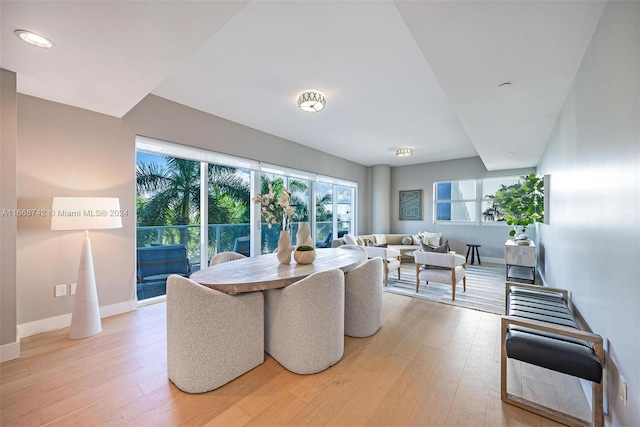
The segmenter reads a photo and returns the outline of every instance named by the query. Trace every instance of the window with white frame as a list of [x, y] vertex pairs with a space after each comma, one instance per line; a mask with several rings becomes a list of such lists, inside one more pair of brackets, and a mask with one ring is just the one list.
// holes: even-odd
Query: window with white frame
[[434, 183], [435, 190], [434, 193], [434, 218], [436, 222], [444, 221], [449, 222], [464, 222], [468, 223], [477, 221], [477, 207], [478, 203], [477, 196], [477, 180], [463, 180], [461, 181], [447, 181]]
[[493, 203], [493, 198], [497, 190], [515, 184], [519, 181], [519, 176], [507, 176], [478, 179], [439, 181], [434, 183], [434, 222], [449, 223], [484, 224], [495, 223], [503, 223]]
[[[277, 240], [261, 222], [259, 206], [250, 201], [253, 197], [264, 192], [269, 183], [288, 188], [292, 193], [291, 203], [294, 211], [292, 238], [295, 244], [295, 234], [300, 221], [308, 221], [317, 241], [330, 239], [349, 231], [355, 232], [357, 183], [345, 180], [227, 155], [211, 151], [138, 136], [136, 139], [138, 198], [138, 246], [154, 246], [181, 243], [187, 247], [192, 270], [205, 267], [212, 256], [222, 251], [235, 251], [248, 255], [256, 255], [272, 251]], [[173, 194], [173, 185], [186, 187], [181, 204], [168, 199]], [[160, 177], [169, 184], [164, 187], [155, 185], [143, 186], [144, 182], [154, 183], [144, 177]], [[167, 161], [175, 163], [175, 174], [167, 166]], [[185, 175], [194, 178], [187, 182], [181, 177]], [[153, 212], [161, 214], [151, 218]]]

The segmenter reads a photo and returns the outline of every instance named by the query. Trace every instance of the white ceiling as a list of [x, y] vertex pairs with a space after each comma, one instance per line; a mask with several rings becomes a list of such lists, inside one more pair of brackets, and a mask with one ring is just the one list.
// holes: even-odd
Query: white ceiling
[[[489, 170], [536, 166], [603, 9], [605, 1], [345, 1], [263, 1], [4, 1], [0, 2], [1, 67], [18, 73], [18, 92], [115, 116], [122, 117], [149, 93], [273, 134], [364, 165], [387, 164], [394, 166], [469, 157], [479, 155]], [[297, 108], [297, 95], [306, 88], [324, 91], [328, 104], [321, 113], [305, 113]], [[49, 37], [57, 46], [47, 51], [29, 46], [13, 35], [15, 29], [27, 29]], [[397, 147], [412, 147], [415, 155], [398, 159], [394, 154]], [[507, 88], [497, 88], [504, 81], [513, 83]]]

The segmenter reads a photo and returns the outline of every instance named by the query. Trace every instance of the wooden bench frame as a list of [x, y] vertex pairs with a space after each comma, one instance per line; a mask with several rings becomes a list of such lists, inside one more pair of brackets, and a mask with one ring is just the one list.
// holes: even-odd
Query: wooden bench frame
[[[504, 315], [501, 320], [501, 400], [505, 402], [561, 423], [571, 426], [593, 426], [600, 427], [604, 425], [603, 410], [603, 380], [599, 383], [592, 383], [592, 418], [590, 422], [561, 412], [557, 410], [523, 398], [507, 392], [507, 367], [506, 334], [509, 325], [520, 326], [565, 336], [586, 341], [592, 344], [594, 352], [602, 367], [604, 368], [604, 356], [603, 341], [600, 335], [567, 327], [531, 320], [524, 320], [520, 318]], [[568, 290], [510, 282], [506, 282], [505, 291], [505, 314], [507, 310], [508, 298], [511, 287], [516, 287], [544, 292], [560, 293], [575, 318], [574, 307], [568, 298]]]

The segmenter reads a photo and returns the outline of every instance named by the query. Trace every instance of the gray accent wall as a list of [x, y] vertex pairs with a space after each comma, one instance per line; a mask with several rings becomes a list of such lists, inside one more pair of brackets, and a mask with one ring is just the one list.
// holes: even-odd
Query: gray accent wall
[[[549, 224], [539, 227], [540, 269], [546, 285], [569, 289], [575, 305], [593, 331], [603, 336], [608, 343], [605, 378], [605, 391], [609, 405], [608, 426], [640, 426], [640, 283], [638, 269], [640, 262], [640, 2], [609, 1], [606, 5], [538, 167], [538, 172], [550, 175], [549, 208]], [[628, 404], [624, 406], [617, 393], [620, 374], [626, 379], [628, 386]]]
[[[119, 197], [121, 208], [129, 213], [123, 217], [123, 229], [90, 231], [90, 236], [99, 303], [101, 307], [124, 303], [135, 300], [135, 169], [134, 131], [126, 127], [121, 119], [20, 94], [18, 98], [17, 203], [21, 209], [50, 209], [53, 196], [88, 196]], [[84, 231], [50, 231], [51, 216], [18, 217], [17, 256], [18, 304], [18, 325], [70, 314], [73, 305], [74, 296], [54, 298], [54, 285], [76, 283]], [[51, 320], [52, 327], [61, 327]], [[135, 309], [135, 303], [127, 308]]]
[[[0, 68], [0, 204], [0, 209], [10, 211], [17, 208], [16, 177], [17, 121], [17, 107], [16, 74]], [[4, 361], [6, 353], [11, 353], [10, 349], [12, 345], [17, 346], [16, 281], [16, 251], [17, 217], [12, 215], [3, 214], [0, 218], [0, 347], [0, 361]]]
[[[511, 228], [503, 224], [475, 225], [462, 225], [434, 223], [433, 216], [433, 188], [436, 181], [471, 179], [505, 176], [520, 176], [534, 172], [535, 168], [518, 169], [499, 171], [488, 171], [479, 157], [444, 161], [391, 168], [391, 193], [390, 197], [391, 217], [391, 227], [393, 233], [414, 234], [420, 231], [437, 232], [442, 232], [444, 239], [448, 239], [452, 250], [465, 255], [467, 250], [466, 244], [471, 243], [483, 245], [479, 248], [480, 256], [496, 260], [505, 260], [505, 250], [504, 243], [509, 238], [508, 234]], [[399, 194], [400, 190], [422, 190], [423, 200], [423, 221], [407, 220], [399, 220]], [[535, 238], [535, 226], [526, 232], [530, 237]]]
[[[91, 240], [99, 301], [103, 316], [135, 308], [135, 136], [142, 135], [182, 144], [359, 182], [358, 203], [363, 207], [369, 190], [367, 168], [295, 143], [150, 95], [144, 99], [122, 119], [32, 97], [18, 94], [18, 129], [17, 168], [13, 176], [18, 179], [17, 202], [18, 208], [50, 209], [53, 196], [111, 196], [120, 198], [121, 209], [129, 210], [122, 229], [91, 231]], [[73, 297], [54, 298], [54, 285], [75, 283], [77, 275], [83, 233], [72, 231], [50, 231], [50, 217], [20, 218], [17, 224], [17, 305], [15, 296], [4, 308], [5, 291], [10, 294], [10, 283], [2, 282], [3, 298], [2, 316], [10, 315], [12, 307], [17, 310], [17, 325], [68, 316], [72, 309]], [[367, 223], [369, 208], [359, 209], [358, 220]], [[2, 232], [2, 243], [16, 241]], [[5, 160], [3, 151], [2, 165], [4, 174]], [[3, 110], [3, 133], [5, 116]]]
[[372, 225], [370, 233], [390, 233], [390, 179], [391, 167], [388, 165], [375, 165], [371, 167], [372, 184], [371, 187], [371, 219]]

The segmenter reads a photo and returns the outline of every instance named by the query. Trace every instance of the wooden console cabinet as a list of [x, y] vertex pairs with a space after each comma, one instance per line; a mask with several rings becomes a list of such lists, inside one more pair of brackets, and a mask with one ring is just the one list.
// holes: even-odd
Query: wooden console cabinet
[[531, 283], [535, 283], [536, 258], [535, 245], [532, 241], [527, 245], [518, 245], [514, 240], [507, 240], [505, 244], [506, 258], [505, 256], [506, 272], [506, 280], [517, 279], [529, 281]]

